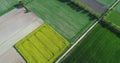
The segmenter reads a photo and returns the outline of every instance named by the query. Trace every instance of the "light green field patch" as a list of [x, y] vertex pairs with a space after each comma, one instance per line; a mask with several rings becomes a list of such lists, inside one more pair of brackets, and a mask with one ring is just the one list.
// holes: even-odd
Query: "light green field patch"
[[112, 10], [114, 11], [112, 11], [104, 18], [105, 20], [113, 23], [119, 26], [120, 26], [120, 13], [116, 11]]
[[66, 40], [60, 35], [49, 26], [45, 24], [42, 25], [31, 33], [16, 44], [15, 47], [18, 51], [25, 59], [27, 62], [28, 63], [53, 63], [66, 49], [67, 47], [68, 49], [69, 44], [70, 43]]
[[114, 3], [116, 1], [114, 0], [95, 0], [98, 2], [106, 6], [107, 7], [108, 7]]
[[115, 10], [119, 12], [120, 14], [120, 3], [118, 4], [117, 5], [114, 9]]
[[27, 4], [33, 1], [34, 0], [21, 0], [26, 4]]
[[107, 16], [104, 17], [105, 21], [108, 21], [113, 23], [119, 26], [120, 26], [120, 2], [116, 7], [112, 8], [114, 9], [110, 11]]
[[0, 16], [5, 13], [13, 9], [14, 7], [14, 5], [18, 4], [18, 0], [0, 0]]

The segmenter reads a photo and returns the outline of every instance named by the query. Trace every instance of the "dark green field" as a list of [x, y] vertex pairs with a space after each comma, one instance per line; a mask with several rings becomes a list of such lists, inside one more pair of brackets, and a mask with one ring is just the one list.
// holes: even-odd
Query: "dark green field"
[[91, 31], [90, 32], [81, 42], [82, 43], [80, 43], [73, 49], [69, 55], [65, 58], [64, 59], [62, 62], [63, 63], [120, 63], [120, 38], [118, 37], [114, 34], [105, 28], [104, 28], [100, 25], [99, 24]]
[[88, 20], [90, 19], [88, 15], [87, 14], [82, 12], [81, 10], [81, 12], [77, 12], [77, 11], [73, 9], [65, 3], [61, 2], [57, 0], [35, 0], [31, 2], [32, 3], [27, 4], [27, 8], [28, 7], [30, 11], [34, 12], [35, 14], [41, 18], [48, 24], [51, 26], [58, 32], [68, 40], [68, 41], [73, 42], [89, 27], [93, 22], [96, 22], [92, 20]]

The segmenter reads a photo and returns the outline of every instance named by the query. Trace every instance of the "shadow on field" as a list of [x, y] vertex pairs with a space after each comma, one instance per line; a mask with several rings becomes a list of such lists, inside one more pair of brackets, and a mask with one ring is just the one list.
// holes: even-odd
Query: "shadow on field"
[[102, 21], [98, 22], [102, 25], [101, 26], [109, 30], [113, 33], [117, 35], [116, 36], [120, 38], [120, 29], [118, 28], [110, 22]]
[[87, 14], [89, 16], [89, 20], [92, 21], [96, 19], [97, 19], [97, 17], [89, 12], [88, 10], [85, 10], [85, 8], [81, 7], [78, 5], [74, 3], [69, 0], [57, 0], [63, 3], [65, 3], [74, 10], [76, 10], [76, 12], [82, 12], [83, 14]]

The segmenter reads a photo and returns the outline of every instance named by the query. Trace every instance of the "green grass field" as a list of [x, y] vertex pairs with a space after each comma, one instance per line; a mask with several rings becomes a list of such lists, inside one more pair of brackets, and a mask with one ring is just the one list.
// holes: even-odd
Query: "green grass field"
[[62, 62], [63, 63], [120, 63], [120, 38], [118, 37], [114, 34], [105, 28], [104, 28], [100, 25], [99, 24], [91, 31], [90, 31], [88, 35], [74, 48], [69, 55], [65, 58], [64, 59]]
[[108, 7], [113, 4], [116, 0], [95, 0], [98, 2], [106, 6], [107, 7]]
[[14, 5], [18, 4], [18, 0], [0, 0], [0, 16], [9, 11], [13, 9], [14, 7]]
[[119, 12], [120, 14], [120, 3], [118, 4], [117, 5], [114, 9], [115, 10]]
[[[0, 16], [10, 11], [14, 8], [16, 8], [14, 6], [19, 3], [19, 0], [0, 0]], [[30, 2], [34, 0], [23, 0], [25, 3], [26, 4], [30, 3]]]
[[15, 47], [17, 50], [23, 57], [26, 61], [28, 63], [52, 63], [66, 50], [69, 46], [69, 42], [66, 40], [60, 35], [49, 26], [45, 24], [42, 25], [31, 33], [16, 44]]
[[120, 3], [114, 8], [113, 9], [110, 13], [109, 12], [107, 16], [105, 16], [104, 20], [105, 18], [105, 20], [113, 23], [119, 26], [120, 26]]
[[74, 42], [83, 32], [85, 30], [95, 21], [89, 20], [89, 16], [88, 18], [87, 14], [80, 12], [78, 12], [70, 7], [66, 4], [58, 1], [59, 0], [35, 0], [33, 1], [26, 6], [28, 7], [30, 11], [34, 12], [35, 14], [41, 18], [48, 24], [53, 27], [56, 31], [66, 38], [69, 42]]

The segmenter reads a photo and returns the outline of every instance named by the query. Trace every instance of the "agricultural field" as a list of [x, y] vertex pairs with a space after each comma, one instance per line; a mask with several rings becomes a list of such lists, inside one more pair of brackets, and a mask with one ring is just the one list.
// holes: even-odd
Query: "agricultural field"
[[[10, 11], [14, 8], [15, 8], [15, 4], [16, 6], [19, 2], [19, 0], [11, 0], [13, 1], [9, 0], [0, 0], [0, 16]], [[25, 5], [26, 4], [27, 4], [33, 0], [23, 0]]]
[[25, 4], [27, 5], [29, 3], [33, 1], [34, 0], [22, 0], [24, 3]]
[[69, 46], [69, 42], [60, 35], [49, 26], [45, 24], [42, 25], [34, 31], [20, 41], [15, 45], [15, 47], [17, 50], [23, 57], [26, 61], [28, 63], [52, 63], [66, 50]]
[[0, 0], [0, 16], [9, 11], [13, 9], [14, 7], [14, 5], [18, 4], [18, 0], [11, 0], [13, 1], [9, 0]]
[[95, 13], [100, 15], [104, 13], [106, 11], [107, 7], [106, 7], [95, 0], [73, 0], [74, 3], [75, 1], [77, 5], [78, 1], [80, 5], [85, 5], [84, 8], [88, 8], [92, 13]]
[[107, 14], [109, 15], [105, 16], [104, 20], [107, 21], [111, 22], [119, 26], [120, 26], [120, 3], [110, 11], [111, 12]]
[[42, 19], [38, 18], [35, 14], [31, 12], [27, 13], [23, 13], [25, 12], [25, 9], [24, 8], [18, 9], [16, 9], [16, 8], [12, 10], [5, 14], [0, 17], [0, 52], [1, 50], [0, 55], [4, 53], [10, 48], [16, 44], [17, 42], [30, 33], [42, 24], [43, 24], [43, 23]]
[[83, 39], [82, 40], [79, 44], [78, 43], [76, 47], [75, 45], [75, 48], [71, 51], [69, 55], [66, 55], [66, 56], [61, 63], [120, 63], [120, 53], [119, 55], [120, 51], [120, 37], [117, 36], [113, 33], [107, 29], [103, 27], [99, 24], [98, 24], [93, 30], [88, 33], [90, 34], [86, 34], [88, 35]]
[[45, 23], [49, 24], [51, 26], [59, 33], [66, 38], [69, 42], [73, 43], [88, 27], [94, 22], [96, 21], [94, 20], [90, 20], [90, 18], [87, 13], [83, 13], [82, 11], [78, 12], [70, 7], [70, 6], [64, 3], [59, 1], [60, 0], [35, 0], [31, 2], [32, 3], [27, 4], [27, 8], [31, 11], [33, 12], [38, 16], [45, 21]]
[[52, 63], [120, 63], [120, 0], [119, 1], [115, 0], [0, 0], [0, 52], [0, 63]]
[[116, 0], [95, 0], [98, 2], [106, 6], [107, 7], [111, 6]]
[[15, 49], [16, 48], [11, 47], [13, 48], [11, 48], [3, 54], [1, 55], [0, 56], [0, 63], [26, 63], [23, 59]]

